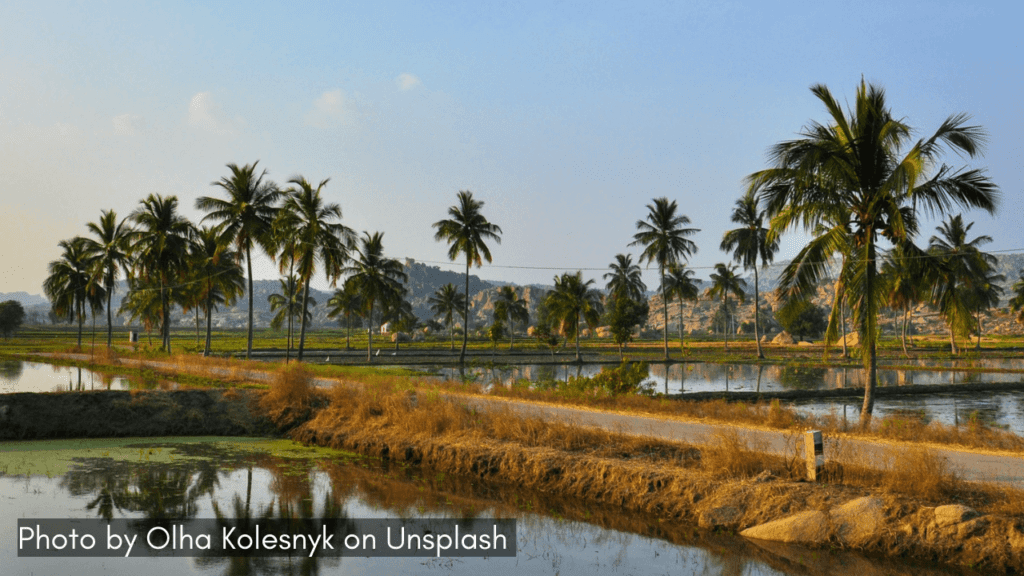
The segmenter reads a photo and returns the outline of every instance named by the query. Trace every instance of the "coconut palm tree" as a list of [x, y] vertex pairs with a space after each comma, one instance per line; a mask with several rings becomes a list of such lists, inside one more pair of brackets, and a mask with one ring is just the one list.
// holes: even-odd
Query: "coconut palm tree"
[[[103, 210], [97, 223], [87, 223], [87, 228], [96, 238], [86, 238], [86, 250], [95, 261], [97, 279], [101, 280], [106, 297], [107, 323], [107, 348], [112, 347], [112, 298], [115, 291], [117, 278], [120, 272], [127, 270], [130, 263], [128, 252], [128, 241], [131, 230], [126, 220], [118, 221], [115, 210]], [[94, 280], [93, 284], [99, 284]]]
[[639, 261], [646, 264], [657, 263], [661, 283], [664, 320], [664, 350], [665, 360], [669, 360], [668, 341], [668, 323], [667, 296], [665, 292], [665, 270], [672, 264], [684, 262], [698, 250], [696, 244], [687, 238], [700, 230], [683, 227], [691, 222], [685, 215], [677, 215], [677, 203], [664, 197], [654, 199], [652, 204], [647, 205], [648, 211], [647, 220], [636, 221], [637, 232], [629, 246], [642, 245], [644, 249], [640, 256]]
[[206, 320], [206, 332], [203, 356], [208, 357], [211, 351], [212, 323], [212, 313], [220, 305], [232, 306], [245, 291], [245, 281], [244, 274], [238, 263], [238, 257], [223, 234], [220, 228], [203, 226], [197, 230], [190, 266], [201, 287], [200, 296]]
[[352, 282], [353, 289], [362, 299], [369, 325], [368, 336], [367, 361], [372, 363], [372, 335], [374, 327], [373, 314], [378, 303], [383, 306], [401, 299], [405, 293], [404, 283], [408, 278], [401, 265], [398, 261], [384, 256], [382, 240], [383, 234], [378, 232], [371, 235], [365, 232], [356, 251], [359, 256], [341, 271], [349, 277], [346, 283]]
[[603, 308], [600, 291], [590, 288], [594, 280], [582, 281], [582, 274], [579, 270], [576, 274], [565, 273], [554, 278], [555, 286], [546, 299], [549, 318], [560, 323], [563, 328], [563, 334], [567, 330], [571, 330], [575, 337], [576, 353], [576, 362], [581, 362], [579, 343], [579, 327], [581, 320], [586, 322], [592, 330], [598, 324]]
[[722, 297], [722, 308], [726, 319], [724, 332], [725, 338], [725, 349], [728, 350], [729, 325], [728, 320], [728, 297], [731, 292], [741, 302], [745, 302], [745, 295], [746, 281], [735, 274], [735, 264], [717, 263], [715, 267], [716, 272], [709, 275], [712, 285], [705, 292], [706, 296], [713, 298]]
[[[290, 326], [293, 320], [300, 319], [300, 317], [311, 318], [312, 314], [308, 306], [316, 306], [315, 299], [309, 299], [303, 298], [300, 279], [293, 275], [279, 280], [281, 292], [268, 295], [267, 300], [270, 306], [270, 311], [278, 313], [271, 320], [270, 326], [274, 330], [279, 330], [287, 320]], [[286, 338], [287, 345], [286, 358], [290, 358], [290, 351], [293, 345], [292, 337], [290, 333]], [[309, 305], [304, 308], [304, 304]]]
[[206, 196], [196, 199], [196, 208], [208, 212], [203, 220], [210, 220], [224, 224], [223, 232], [235, 243], [240, 259], [243, 255], [246, 260], [248, 283], [248, 322], [246, 359], [251, 359], [254, 317], [253, 298], [252, 247], [257, 244], [269, 254], [273, 254], [273, 225], [277, 212], [277, 205], [282, 193], [272, 181], [265, 180], [266, 170], [256, 175], [258, 161], [240, 168], [235, 164], [227, 164], [232, 176], [223, 178], [211, 184], [223, 189], [227, 195], [227, 200]]
[[967, 236], [974, 222], [965, 224], [960, 214], [942, 223], [937, 229], [939, 233], [930, 238], [929, 253], [932, 257], [932, 302], [946, 321], [950, 336], [951, 350], [954, 355], [958, 353], [956, 337], [966, 338], [972, 329], [972, 313], [984, 305], [989, 305], [992, 300], [998, 301], [998, 294], [993, 289], [994, 282], [989, 282], [989, 277], [992, 273], [991, 269], [997, 262], [995, 257], [981, 251], [979, 247], [992, 241], [991, 237], [984, 235], [968, 241]]
[[632, 262], [632, 254], [617, 254], [615, 262], [609, 263], [610, 272], [603, 275], [604, 279], [608, 280], [606, 288], [609, 292], [610, 297], [614, 299], [624, 295], [635, 302], [646, 301], [645, 294], [647, 288], [643, 281], [640, 267]]
[[525, 325], [529, 322], [529, 313], [526, 301], [519, 298], [518, 294], [513, 286], [504, 286], [498, 288], [496, 301], [494, 311], [495, 318], [501, 320], [503, 324], [507, 322], [509, 329], [510, 345], [509, 350], [512, 350], [514, 338], [514, 323], [519, 322]]
[[352, 317], [359, 314], [363, 308], [363, 303], [354, 283], [346, 281], [341, 288], [336, 290], [332, 296], [328, 301], [328, 318], [334, 318], [340, 316], [344, 317], [344, 322], [346, 329], [346, 350], [351, 349], [350, 342], [350, 336], [352, 321]]
[[909, 358], [907, 347], [907, 334], [909, 320], [913, 310], [924, 298], [924, 293], [927, 287], [923, 280], [927, 266], [927, 255], [911, 243], [905, 242], [897, 245], [888, 252], [880, 270], [880, 281], [884, 288], [885, 301], [890, 308], [904, 312], [901, 331], [901, 341], [904, 355]]
[[167, 353], [171, 352], [170, 344], [169, 315], [171, 304], [170, 288], [182, 280], [187, 269], [189, 248], [195, 233], [193, 225], [177, 211], [178, 201], [176, 196], [162, 196], [158, 194], [152, 194], [140, 202], [141, 206], [131, 213], [130, 218], [136, 225], [135, 231], [131, 234], [132, 256], [135, 263], [135, 274], [145, 286], [158, 286], [161, 303], [161, 317], [162, 347]]
[[[824, 85], [814, 85], [811, 90], [825, 106], [829, 115], [828, 124], [810, 123], [798, 139], [777, 144], [769, 151], [773, 167], [748, 176], [749, 189], [760, 192], [775, 235], [797, 226], [812, 230], [822, 223], [839, 224], [833, 216], [846, 210], [849, 246], [843, 290], [858, 329], [867, 375], [862, 420], [865, 425], [870, 422], [877, 380], [876, 327], [883, 297], [878, 275], [878, 241], [881, 236], [894, 244], [911, 239], [917, 209], [939, 215], [954, 205], [994, 212], [999, 188], [979, 169], [955, 169], [938, 161], [945, 148], [972, 157], [978, 155], [986, 136], [981, 128], [967, 125], [968, 117], [962, 114], [950, 116], [933, 135], [910, 145], [911, 127], [891, 114], [882, 89], [861, 81], [853, 106], [847, 113]], [[827, 258], [808, 259], [784, 288], [796, 287], [810, 293], [825, 273]], [[826, 234], [812, 240], [812, 252], [825, 255], [839, 252], [838, 237]]]
[[469, 271], [472, 264], [480, 267], [484, 259], [488, 262], [492, 261], [489, 249], [485, 241], [490, 240], [500, 244], [501, 228], [487, 221], [481, 212], [484, 203], [474, 199], [471, 191], [459, 191], [457, 195], [458, 204], [447, 209], [450, 218], [436, 222], [432, 226], [436, 229], [435, 241], [447, 241], [449, 246], [448, 258], [454, 262], [460, 254], [466, 257], [464, 317], [465, 324], [463, 341], [459, 362], [464, 364], [469, 330]]
[[117, 314], [127, 316], [129, 323], [140, 322], [145, 329], [151, 346], [152, 342], [151, 332], [154, 328], [161, 325], [162, 309], [161, 291], [158, 284], [154, 283], [147, 284], [143, 279], [135, 276], [134, 271], [130, 269], [127, 282], [128, 286], [127, 295], [123, 298]]
[[1014, 295], [1009, 301], [1009, 305], [1012, 310], [1017, 313], [1016, 319], [1018, 323], [1024, 324], [1024, 270], [1021, 270], [1019, 274], [1019, 278], [1014, 284], [1011, 289]]
[[720, 248], [725, 252], [733, 251], [733, 260], [741, 264], [745, 270], [753, 269], [755, 298], [754, 307], [754, 332], [757, 349], [757, 358], [764, 359], [760, 341], [759, 314], [759, 286], [757, 261], [760, 256], [762, 268], [773, 261], [774, 255], [779, 249], [778, 236], [769, 236], [768, 229], [764, 227], [765, 211], [759, 210], [757, 198], [752, 190], [748, 190], [746, 194], [736, 201], [731, 218], [732, 222], [742, 227], [725, 232]]
[[44, 293], [50, 301], [54, 314], [72, 321], [77, 317], [78, 323], [77, 347], [81, 347], [82, 333], [86, 303], [94, 310], [101, 308], [104, 297], [104, 288], [96, 282], [97, 257], [90, 252], [86, 238], [76, 237], [70, 240], [62, 240], [58, 244], [62, 250], [60, 258], [51, 262], [48, 268], [49, 274], [43, 284]]
[[669, 266], [665, 278], [665, 286], [663, 292], [667, 296], [666, 306], [672, 299], [678, 299], [679, 313], [679, 333], [681, 353], [684, 349], [683, 344], [684, 331], [683, 326], [683, 300], [694, 302], [699, 299], [699, 290], [693, 279], [694, 272], [686, 268], [685, 264], [675, 264]]
[[428, 299], [428, 303], [436, 318], [441, 318], [442, 322], [448, 327], [451, 339], [451, 351], [454, 351], [454, 324], [455, 316], [462, 316], [466, 307], [465, 294], [459, 293], [454, 284], [448, 283], [440, 288]]
[[[309, 310], [309, 286], [312, 276], [316, 273], [318, 264], [322, 266], [330, 282], [334, 285], [348, 256], [348, 249], [354, 238], [352, 230], [341, 224], [342, 213], [339, 205], [335, 203], [325, 203], [320, 193], [329, 180], [325, 179], [314, 189], [306, 179], [300, 176], [288, 181], [295, 187], [287, 190], [278, 225], [284, 230], [290, 231], [295, 241], [293, 259], [298, 264], [298, 275], [303, 284], [302, 310]], [[297, 360], [302, 361], [307, 320], [305, 313], [301, 318], [298, 354]]]

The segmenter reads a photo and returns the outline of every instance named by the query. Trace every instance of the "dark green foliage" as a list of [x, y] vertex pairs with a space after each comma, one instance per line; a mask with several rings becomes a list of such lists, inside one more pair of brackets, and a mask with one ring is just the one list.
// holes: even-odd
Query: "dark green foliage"
[[649, 375], [649, 368], [647, 362], [637, 362], [633, 363], [623, 362], [620, 366], [612, 368], [608, 367], [603, 367], [600, 373], [592, 377], [570, 377], [565, 386], [568, 391], [579, 393], [595, 393], [599, 391], [612, 395], [634, 394], [642, 391], [646, 388], [644, 384]]
[[0, 304], [0, 332], [5, 338], [9, 338], [22, 324], [25, 318], [25, 312], [20, 302], [13, 300], [8, 300]]
[[828, 327], [828, 319], [825, 310], [806, 300], [800, 299], [795, 299], [788, 302], [776, 312], [776, 319], [785, 330], [801, 339], [806, 335], [815, 335], [820, 334]]
[[620, 354], [623, 346], [632, 340], [632, 335], [635, 328], [646, 323], [649, 312], [649, 303], [645, 300], [638, 302], [628, 296], [624, 295], [612, 299], [608, 304], [605, 322], [609, 325], [614, 342], [619, 346]]

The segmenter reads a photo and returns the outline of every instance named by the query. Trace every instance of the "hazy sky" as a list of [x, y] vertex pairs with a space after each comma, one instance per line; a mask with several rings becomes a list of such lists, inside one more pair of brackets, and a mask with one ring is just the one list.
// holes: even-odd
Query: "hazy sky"
[[[810, 119], [827, 119], [808, 87], [825, 82], [842, 101], [850, 100], [861, 77], [885, 87], [892, 110], [925, 137], [951, 113], [966, 112], [991, 135], [986, 156], [973, 165], [986, 167], [1004, 195], [997, 217], [972, 212], [973, 232], [992, 235], [991, 250], [1024, 249], [1022, 182], [1022, 9], [1016, 3], [880, 2], [653, 2], [643, 3], [355, 2], [351, 3], [107, 2], [56, 3], [7, 0], [0, 5], [0, 254], [0, 291], [40, 293], [48, 262], [59, 255], [57, 241], [86, 233], [85, 224], [110, 207], [127, 216], [148, 193], [177, 194], [185, 214], [198, 221], [195, 198], [221, 192], [209, 184], [227, 174], [226, 164], [259, 162], [278, 183], [299, 174], [314, 182], [331, 177], [326, 196], [342, 206], [345, 224], [357, 230], [383, 231], [387, 254], [462, 269], [446, 259], [447, 246], [434, 242], [431, 224], [444, 217], [458, 190], [468, 189], [485, 202], [484, 214], [504, 230], [502, 245], [493, 245], [494, 264], [475, 271], [481, 278], [547, 284], [558, 271], [606, 267], [628, 244], [652, 197], [674, 198], [699, 232], [692, 267], [707, 267], [728, 257], [717, 248], [745, 176], [764, 167], [767, 147], [795, 135]], [[786, 238], [781, 259], [796, 253], [800, 238]], [[277, 277], [268, 259], [258, 267], [257, 277]], [[653, 270], [644, 278], [655, 287]]]

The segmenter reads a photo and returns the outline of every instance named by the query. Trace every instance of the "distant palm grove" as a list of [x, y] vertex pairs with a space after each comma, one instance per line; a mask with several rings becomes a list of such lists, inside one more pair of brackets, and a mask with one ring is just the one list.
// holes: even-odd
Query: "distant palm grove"
[[[972, 223], [964, 220], [962, 210], [996, 211], [1000, 190], [982, 169], [947, 165], [944, 156], [979, 157], [987, 135], [964, 114], [951, 115], [930, 136], [913, 141], [911, 126], [888, 109], [883, 89], [860, 81], [852, 105], [846, 110], [823, 84], [810, 88], [825, 109], [825, 121], [807, 123], [795, 138], [771, 146], [767, 167], [746, 177], [730, 217], [737, 227], [724, 233], [720, 248], [729, 258], [715, 266], [709, 290], [701, 294], [686, 263], [700, 248], [691, 238], [698, 231], [673, 199], [658, 197], [637, 206], [636, 233], [622, 244], [638, 248], [639, 254], [614, 254], [602, 291], [576, 271], [554, 276], [554, 287], [537, 306], [537, 320], [528, 333], [542, 342], [574, 341], [578, 361], [582, 323], [594, 331], [600, 326], [621, 351], [647, 322], [651, 310], [640, 266], [658, 269], [664, 360], [670, 360], [669, 308], [702, 298], [714, 298], [728, 328], [731, 302], [748, 298], [747, 280], [737, 276], [737, 265], [753, 273], [753, 334], [758, 358], [764, 358], [758, 270], [773, 262], [782, 234], [797, 227], [813, 237], [783, 269], [775, 294], [785, 310], [800, 310], [826, 281], [835, 289], [824, 332], [825, 345], [846, 344], [847, 318], [851, 320], [867, 374], [863, 413], [870, 417], [874, 400], [878, 319], [885, 310], [902, 316], [904, 351], [908, 317], [921, 302], [930, 304], [946, 323], [952, 353], [980, 326], [979, 313], [998, 304], [1005, 279], [994, 272], [994, 257], [981, 251], [989, 236], [970, 237]], [[246, 297], [248, 313], [246, 359], [253, 355], [253, 256], [262, 253], [274, 260], [281, 273], [280, 293], [271, 295], [274, 328], [288, 328], [287, 352], [302, 360], [311, 313], [310, 281], [319, 274], [337, 289], [325, 305], [343, 326], [377, 327], [386, 322], [407, 333], [422, 325], [409, 305], [406, 274], [398, 261], [386, 256], [384, 232], [357, 232], [344, 225], [341, 205], [326, 200], [327, 178], [315, 184], [300, 175], [277, 185], [257, 163], [228, 166], [226, 175], [212, 184], [216, 193], [196, 199], [195, 207], [206, 214], [197, 224], [181, 216], [178, 197], [149, 194], [124, 217], [109, 209], [87, 225], [88, 235], [60, 241], [61, 256], [50, 264], [44, 290], [55, 314], [78, 323], [78, 344], [87, 307], [94, 314], [106, 311], [108, 348], [112, 342], [112, 309], [118, 279], [128, 281], [118, 312], [160, 335], [161, 349], [171, 351], [169, 312], [173, 306], [206, 319], [205, 355], [211, 354], [211, 313]], [[492, 261], [491, 248], [506, 231], [485, 217], [485, 203], [469, 191], [458, 191], [445, 217], [432, 224], [433, 239], [447, 245], [449, 259], [465, 266], [463, 287], [447, 283], [430, 298], [431, 324], [447, 335], [453, 355], [461, 335], [459, 362], [464, 362], [469, 334], [470, 270]], [[524, 331], [532, 320], [519, 291], [510, 285], [499, 290], [488, 335], [495, 343], [506, 336], [513, 347], [516, 328]], [[1024, 323], [1024, 270], [1009, 303]], [[928, 240], [918, 224], [924, 216], [944, 219]], [[373, 328], [368, 329], [367, 361], [373, 361]], [[684, 346], [681, 323], [678, 344]]]

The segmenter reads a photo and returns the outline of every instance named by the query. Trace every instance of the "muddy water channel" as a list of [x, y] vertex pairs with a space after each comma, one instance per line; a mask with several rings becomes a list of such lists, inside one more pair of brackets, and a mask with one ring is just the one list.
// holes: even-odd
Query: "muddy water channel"
[[[876, 399], [875, 414], [912, 413], [929, 421], [935, 420], [947, 424], [962, 424], [973, 419], [1024, 435], [1024, 372], [985, 372], [981, 370], [1019, 370], [1021, 363], [1015, 360], [981, 360], [957, 363], [926, 360], [916, 364], [912, 369], [878, 369], [878, 386], [890, 388], [935, 385], [964, 385], [964, 392], [880, 397]], [[829, 368], [692, 362], [667, 365], [654, 363], [650, 367], [650, 389], [656, 393], [684, 395], [697, 392], [766, 392], [796, 390], [822, 390], [864, 387], [863, 370], [859, 368]], [[535, 382], [557, 382], [580, 376], [593, 376], [601, 371], [602, 364], [575, 365], [525, 365], [461, 370], [449, 367], [432, 369], [442, 378], [471, 380], [487, 385], [507, 385], [524, 380]], [[858, 419], [862, 399], [855, 397], [789, 401], [799, 410], [821, 415], [833, 413], [853, 421]], [[1022, 383], [1020, 389], [994, 392], [968, 392], [969, 385], [978, 383]]]
[[[773, 545], [770, 549], [735, 536], [702, 532], [691, 526], [660, 522], [501, 486], [487, 485], [413, 468], [395, 466], [337, 451], [305, 448], [287, 441], [244, 438], [41, 441], [0, 444], [0, 517], [5, 535], [0, 541], [3, 574], [150, 574], [342, 574], [385, 573], [394, 576], [427, 572], [450, 574], [520, 573], [531, 574], [687, 574], [760, 575], [857, 573], [861, 576], [889, 574], [973, 574], [969, 571], [864, 557], [856, 554]], [[190, 558], [26, 558], [17, 556], [16, 518], [181, 519], [211, 518], [223, 523], [259, 522], [294, 517], [323, 519], [388, 518], [516, 518], [517, 552], [515, 558], [319, 558], [315, 557], [227, 558], [214, 556]]]

